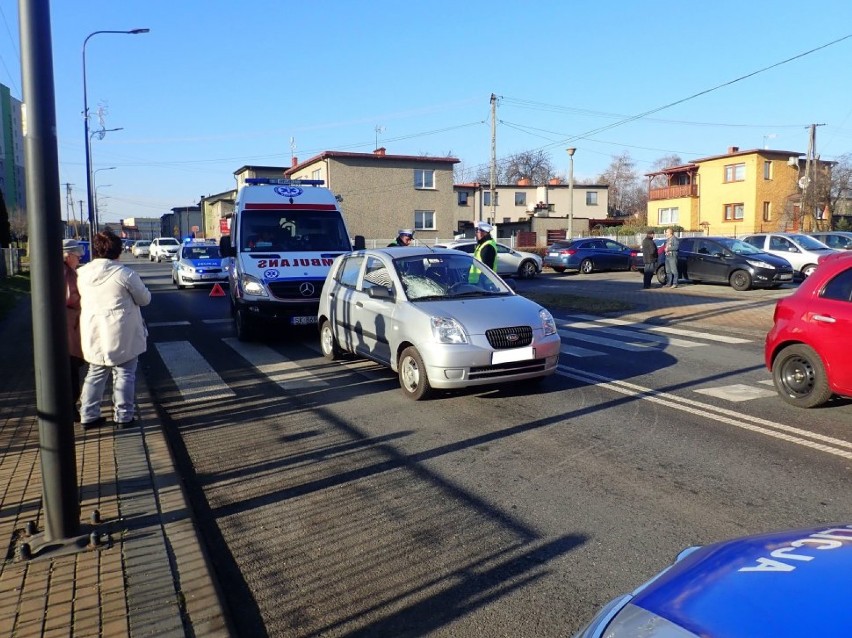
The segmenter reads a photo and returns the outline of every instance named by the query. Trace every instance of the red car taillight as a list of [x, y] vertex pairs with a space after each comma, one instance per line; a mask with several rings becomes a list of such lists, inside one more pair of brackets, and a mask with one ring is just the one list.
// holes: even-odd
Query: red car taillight
[[570, 248], [572, 249], [564, 249], [560, 251], [560, 255], [572, 255], [576, 253], [576, 249]]

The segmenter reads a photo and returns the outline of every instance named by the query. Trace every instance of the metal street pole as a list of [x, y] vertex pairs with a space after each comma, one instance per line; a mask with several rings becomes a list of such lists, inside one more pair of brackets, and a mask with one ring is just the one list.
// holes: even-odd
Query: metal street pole
[[[92, 132], [89, 136], [90, 144], [91, 149], [91, 143], [95, 136], [98, 136], [98, 139], [103, 139], [107, 132], [121, 131], [124, 127], [117, 127], [119, 128], [103, 129], [103, 128]], [[94, 228], [99, 228], [99, 213], [97, 205], [97, 194], [95, 191], [94, 221]], [[93, 184], [96, 184], [95, 177], [97, 172], [101, 170], [112, 170], [117, 167], [111, 167], [106, 169], [95, 169], [93, 172]]]
[[573, 162], [573, 158], [576, 148], [570, 147], [566, 149], [569, 156], [569, 235], [568, 239], [573, 238], [573, 226], [574, 204], [574, 185]]
[[[118, 167], [110, 167], [106, 168], [94, 169], [92, 180], [94, 187], [95, 220], [96, 228], [99, 223], [99, 218], [98, 195], [97, 190], [98, 188], [96, 180], [97, 172], [108, 170], [114, 170]], [[104, 185], [103, 187], [108, 185]]]
[[100, 34], [139, 34], [148, 33], [151, 29], [145, 28], [122, 31], [118, 30], [103, 30], [92, 32], [85, 38], [82, 49], [83, 85], [84, 108], [83, 112], [84, 122], [84, 136], [86, 168], [88, 219], [90, 227], [90, 241], [97, 231], [96, 224], [94, 201], [94, 195], [92, 179], [91, 140], [89, 129], [89, 115], [87, 95], [86, 52], [86, 45], [93, 36]]
[[35, 379], [44, 519], [46, 544], [79, 534], [80, 516], [67, 337], [62, 251], [61, 213], [52, 44], [48, 0], [19, 0], [19, 12], [23, 100], [26, 110], [24, 137], [29, 238]]

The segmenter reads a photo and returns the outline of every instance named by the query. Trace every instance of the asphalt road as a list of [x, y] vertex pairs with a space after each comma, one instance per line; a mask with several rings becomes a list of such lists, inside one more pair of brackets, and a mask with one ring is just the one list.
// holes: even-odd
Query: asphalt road
[[[848, 519], [852, 508], [852, 402], [840, 401], [822, 410], [792, 410], [776, 397], [763, 367], [760, 327], [727, 325], [721, 307], [731, 302], [762, 313], [780, 291], [757, 291], [749, 298], [725, 288], [643, 293], [693, 296], [680, 321], [643, 321], [647, 303], [625, 318], [558, 313], [564, 351], [559, 372], [530, 395], [503, 388], [452, 393], [418, 404], [403, 398], [393, 374], [367, 361], [328, 362], [321, 357], [314, 329], [264, 342], [244, 345], [234, 339], [226, 299], [209, 297], [207, 290], [175, 291], [165, 265], [137, 265], [155, 297], [145, 314], [151, 334], [143, 368], [179, 461], [238, 629], [243, 636], [569, 636], [608, 599], [631, 590], [672, 561], [679, 549], [746, 533]], [[546, 276], [517, 286], [630, 298], [640, 275], [624, 273], [581, 278]]]

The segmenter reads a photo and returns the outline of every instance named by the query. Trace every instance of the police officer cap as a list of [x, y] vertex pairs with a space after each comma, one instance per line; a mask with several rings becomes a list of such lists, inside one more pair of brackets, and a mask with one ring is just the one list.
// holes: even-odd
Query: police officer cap
[[414, 231], [410, 229], [400, 229], [398, 233], [399, 236], [406, 236], [413, 237], [414, 233]]
[[486, 222], [480, 221], [476, 223], [475, 228], [485, 233], [489, 233], [493, 230], [493, 226]]

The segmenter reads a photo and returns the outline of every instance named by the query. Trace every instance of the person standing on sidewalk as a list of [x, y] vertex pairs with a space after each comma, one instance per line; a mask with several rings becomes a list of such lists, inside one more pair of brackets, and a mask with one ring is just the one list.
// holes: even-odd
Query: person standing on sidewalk
[[673, 288], [677, 288], [679, 276], [678, 269], [678, 258], [679, 238], [674, 235], [673, 228], [669, 227], [665, 230], [666, 241], [664, 246], [666, 279], [666, 286]]
[[643, 277], [643, 289], [650, 289], [652, 278], [656, 269], [658, 256], [657, 247], [654, 241], [654, 231], [649, 229], [646, 233], [646, 237], [643, 239], [641, 247], [642, 249], [644, 266]]
[[71, 388], [72, 410], [74, 417], [74, 422], [80, 422], [80, 416], [77, 406], [81, 391], [81, 385], [80, 381], [81, 369], [85, 363], [82, 352], [80, 328], [81, 304], [77, 281], [77, 269], [84, 251], [83, 247], [75, 239], [64, 239], [63, 244], [64, 276], [66, 303], [66, 321], [71, 381]]
[[113, 373], [113, 418], [117, 425], [131, 423], [135, 414], [135, 378], [138, 356], [147, 350], [147, 330], [140, 309], [151, 302], [151, 294], [135, 271], [119, 263], [122, 247], [120, 238], [110, 232], [100, 232], [94, 238], [92, 245], [92, 261], [78, 270], [78, 282], [81, 298], [81, 339], [83, 356], [90, 365], [82, 388], [80, 413], [82, 427], [87, 428], [101, 425], [106, 421], [101, 415], [101, 403], [108, 374]]

